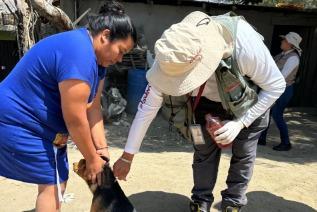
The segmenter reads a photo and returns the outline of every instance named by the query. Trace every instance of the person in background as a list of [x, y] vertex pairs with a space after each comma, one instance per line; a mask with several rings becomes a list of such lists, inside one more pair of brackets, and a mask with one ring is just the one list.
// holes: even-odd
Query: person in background
[[[294, 83], [295, 83], [300, 61], [300, 56], [302, 51], [299, 45], [302, 40], [301, 36], [294, 32], [290, 32], [285, 35], [281, 35], [282, 40], [280, 47], [282, 52], [274, 57], [274, 59], [277, 65], [285, 79], [287, 84], [286, 88], [284, 92], [276, 102], [271, 109], [271, 115], [279, 131], [281, 140], [280, 144], [273, 147], [273, 150], [280, 151], [286, 151], [291, 150], [292, 146], [290, 142], [288, 128], [283, 116], [284, 111], [291, 99], [293, 95], [294, 89]], [[268, 133], [269, 125], [266, 130], [262, 132], [261, 136], [257, 144], [266, 145], [267, 131]]]
[[136, 31], [130, 19], [125, 13], [121, 4], [114, 2], [109, 2], [100, 8], [99, 15], [90, 15], [88, 27], [57, 34], [46, 38], [40, 41], [31, 48], [18, 63], [5, 80], [0, 83], [0, 176], [24, 182], [38, 184], [38, 192], [35, 210], [39, 212], [46, 212], [59, 211], [63, 200], [63, 195], [68, 178], [68, 165], [66, 144], [69, 134], [86, 160], [86, 179], [93, 183], [100, 182], [99, 175], [105, 162], [99, 156], [109, 157], [101, 112], [100, 97], [104, 83], [105, 67], [121, 61], [124, 54], [131, 50], [136, 42]]
[[[150, 124], [163, 104], [163, 94], [174, 96], [180, 96], [188, 94], [194, 97], [197, 107], [193, 108], [196, 124], [191, 126], [196, 133], [191, 134], [196, 137], [198, 142], [194, 144], [193, 174], [194, 182], [189, 211], [196, 212], [208, 212], [214, 200], [212, 192], [216, 182], [221, 153], [219, 146], [232, 144], [232, 157], [226, 182], [228, 187], [222, 191], [222, 202], [221, 207], [223, 212], [239, 212], [247, 203], [246, 190], [252, 175], [256, 153], [258, 139], [261, 133], [267, 126], [269, 117], [267, 110], [283, 92], [285, 88], [285, 81], [264, 43], [261, 36], [243, 18], [231, 17], [227, 15], [217, 16], [209, 16], [204, 13], [197, 11], [189, 14], [179, 23], [173, 25], [165, 31], [159, 40], [155, 44], [155, 62], [147, 74], [148, 86], [140, 102], [137, 113], [132, 124], [123, 154], [114, 164], [114, 174], [120, 180], [125, 179], [129, 172], [134, 155], [138, 152], [142, 141]], [[237, 72], [249, 77], [260, 89], [255, 104], [248, 105], [240, 117], [234, 116], [224, 109], [222, 103], [228, 103], [222, 100], [216, 84], [222, 81], [217, 81], [215, 71], [224, 60], [232, 56], [238, 65]], [[206, 129], [204, 116], [209, 113], [221, 117], [224, 125], [213, 134], [215, 137], [214, 142]], [[244, 97], [249, 96], [250, 89], [235, 93], [239, 101], [242, 105], [246, 102]], [[234, 90], [240, 86], [231, 86], [233, 81], [229, 81], [230, 90]]]

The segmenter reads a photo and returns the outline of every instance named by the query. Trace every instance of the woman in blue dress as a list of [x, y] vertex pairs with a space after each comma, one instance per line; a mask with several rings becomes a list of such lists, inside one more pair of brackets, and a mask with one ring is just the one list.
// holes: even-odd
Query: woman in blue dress
[[59, 210], [68, 177], [68, 165], [66, 147], [68, 135], [70, 135], [87, 162], [86, 178], [95, 183], [104, 163], [100, 158], [100, 154], [109, 158], [100, 106], [100, 97], [103, 86], [106, 67], [122, 60], [123, 55], [132, 49], [136, 42], [136, 31], [129, 17], [124, 13], [122, 5], [116, 2], [107, 2], [100, 10], [98, 15], [90, 16], [88, 27], [57, 34], [44, 39], [32, 47], [18, 63], [5, 80], [0, 85], [0, 176], [29, 183], [38, 184], [38, 194], [36, 204], [36, 211], [43, 211], [47, 212]]

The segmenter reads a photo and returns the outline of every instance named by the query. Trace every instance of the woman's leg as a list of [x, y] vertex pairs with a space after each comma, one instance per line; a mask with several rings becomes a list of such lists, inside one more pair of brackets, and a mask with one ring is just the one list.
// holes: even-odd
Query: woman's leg
[[[36, 202], [36, 212], [56, 212], [60, 211], [61, 205], [58, 198], [57, 187], [56, 185], [44, 184], [46, 185], [40, 184], [42, 185], [38, 185], [38, 194]], [[64, 190], [65, 192], [67, 182], [60, 183], [61, 187], [62, 194], [64, 194]]]
[[287, 86], [285, 91], [281, 96], [276, 102], [272, 109], [272, 116], [280, 132], [281, 144], [290, 146], [290, 144], [288, 132], [288, 128], [283, 116], [284, 111], [291, 99], [293, 95], [293, 85], [289, 86]]

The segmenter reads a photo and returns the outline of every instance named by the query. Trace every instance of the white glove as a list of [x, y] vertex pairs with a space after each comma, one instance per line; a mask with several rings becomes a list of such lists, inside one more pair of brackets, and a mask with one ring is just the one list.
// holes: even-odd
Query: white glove
[[224, 145], [231, 144], [229, 143], [233, 142], [236, 137], [244, 127], [244, 124], [239, 120], [232, 120], [234, 121], [229, 121], [222, 127], [216, 131], [215, 132], [214, 134], [216, 135], [215, 140], [218, 143]]

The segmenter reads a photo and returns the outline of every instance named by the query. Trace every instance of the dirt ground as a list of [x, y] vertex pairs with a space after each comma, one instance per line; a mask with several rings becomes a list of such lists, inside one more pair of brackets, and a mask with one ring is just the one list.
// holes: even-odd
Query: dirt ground
[[[277, 152], [272, 150], [272, 146], [280, 142], [274, 123], [270, 129], [267, 146], [259, 146], [257, 158], [253, 176], [247, 192], [249, 204], [244, 208], [243, 212], [308, 212], [317, 211], [317, 109], [292, 109], [286, 115], [290, 131], [291, 139], [293, 143], [293, 149], [288, 152]], [[193, 184], [191, 167], [192, 159], [192, 145], [181, 139], [176, 133], [169, 132], [167, 122], [159, 115], [152, 124], [140, 152], [135, 158], [128, 180], [120, 183], [126, 194], [135, 206], [138, 212], [183, 212], [188, 211], [188, 205], [190, 198], [190, 192]], [[0, 177], [0, 212], [22, 212], [34, 211], [34, 206], [37, 190], [36, 185], [25, 184]], [[74, 193], [74, 200], [62, 206], [62, 211], [71, 212], [89, 211], [91, 200], [91, 195], [85, 183], [70, 170], [70, 177], [66, 193]], [[107, 129], [112, 163], [120, 156], [128, 133], [129, 127], [109, 125]], [[230, 150], [225, 150], [222, 155], [216, 186], [214, 190], [215, 200], [212, 211], [217, 211], [221, 200], [220, 191], [226, 187], [225, 183], [231, 155]], [[69, 160], [70, 164], [80, 159], [81, 155], [78, 150], [69, 146]]]

